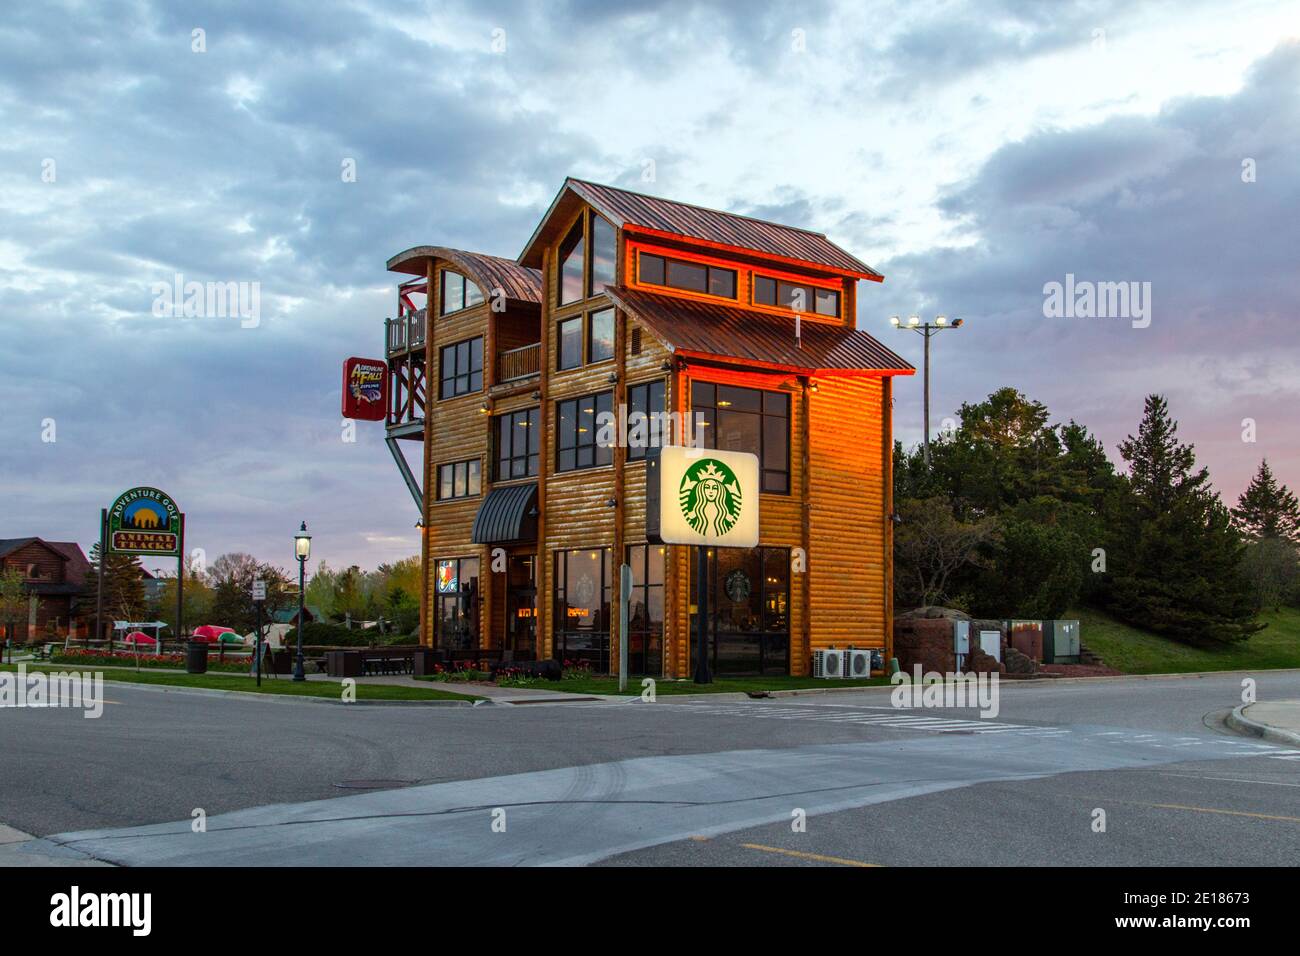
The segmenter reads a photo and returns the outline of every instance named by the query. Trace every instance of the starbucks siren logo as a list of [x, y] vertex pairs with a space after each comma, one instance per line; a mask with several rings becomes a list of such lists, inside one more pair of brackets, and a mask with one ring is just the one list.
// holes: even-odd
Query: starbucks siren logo
[[723, 536], [733, 528], [739, 519], [742, 508], [742, 495], [738, 479], [726, 464], [716, 459], [704, 458], [687, 469], [680, 486], [679, 505], [683, 516], [696, 534], [718, 537]]

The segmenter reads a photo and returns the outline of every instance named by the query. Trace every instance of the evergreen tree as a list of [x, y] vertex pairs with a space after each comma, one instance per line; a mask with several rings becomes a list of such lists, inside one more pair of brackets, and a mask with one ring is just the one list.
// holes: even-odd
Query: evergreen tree
[[1243, 536], [1254, 541], [1279, 540], [1300, 545], [1300, 503], [1287, 486], [1278, 484], [1265, 458], [1247, 488], [1239, 498], [1237, 507], [1232, 510], [1234, 524]]
[[[106, 637], [110, 632], [114, 620], [141, 621], [147, 614], [148, 607], [145, 595], [143, 569], [138, 556], [122, 554], [110, 551], [104, 566], [103, 606], [104, 610], [103, 634], [97, 636]], [[92, 570], [85, 579], [78, 605], [93, 620], [98, 604], [99, 567], [101, 558], [99, 543], [91, 547], [89, 558]]]
[[1196, 468], [1194, 448], [1177, 440], [1177, 427], [1162, 396], [1152, 395], [1146, 399], [1144, 416], [1136, 436], [1128, 436], [1119, 449], [1130, 470], [1118, 493], [1112, 496], [1109, 516], [1108, 576], [1104, 599], [1117, 616], [1135, 625], [1191, 643], [1242, 641], [1263, 626], [1254, 622], [1256, 602], [1242, 569], [1243, 545], [1220, 498], [1208, 487], [1208, 470]]

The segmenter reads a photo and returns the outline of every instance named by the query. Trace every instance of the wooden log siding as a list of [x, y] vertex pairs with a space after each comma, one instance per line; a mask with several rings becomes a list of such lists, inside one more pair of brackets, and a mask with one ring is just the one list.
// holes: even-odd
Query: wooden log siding
[[886, 485], [879, 454], [884, 434], [884, 387], [880, 378], [824, 378], [810, 400], [811, 549], [809, 564], [812, 615], [810, 651], [835, 646], [886, 647], [887, 617]]
[[429, 647], [435, 646], [432, 627], [433, 612], [430, 535], [431, 523], [431, 493], [434, 468], [432, 461], [432, 439], [434, 419], [433, 409], [434, 393], [432, 386], [434, 379], [430, 372], [434, 367], [435, 330], [431, 319], [435, 297], [435, 275], [434, 262], [431, 258], [427, 264], [426, 282], [425, 395], [423, 446], [423, 497], [421, 505], [421, 553], [420, 640]]

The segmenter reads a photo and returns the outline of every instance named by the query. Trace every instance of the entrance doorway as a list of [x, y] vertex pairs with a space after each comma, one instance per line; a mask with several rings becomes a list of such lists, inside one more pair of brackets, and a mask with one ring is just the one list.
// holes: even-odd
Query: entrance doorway
[[505, 631], [504, 648], [511, 652], [514, 660], [536, 660], [537, 599], [536, 580], [536, 554], [510, 556], [509, 560], [506, 596]]

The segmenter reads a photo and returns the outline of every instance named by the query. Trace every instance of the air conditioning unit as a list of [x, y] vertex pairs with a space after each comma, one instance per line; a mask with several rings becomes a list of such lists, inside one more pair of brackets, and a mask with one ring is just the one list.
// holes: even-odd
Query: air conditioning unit
[[872, 651], [868, 649], [857, 649], [851, 648], [845, 653], [846, 659], [845, 677], [851, 679], [862, 679], [871, 677], [872, 665]]
[[818, 650], [813, 652], [813, 677], [824, 679], [843, 679], [845, 675], [845, 662], [846, 652], [842, 650], [832, 649], [828, 650]]

